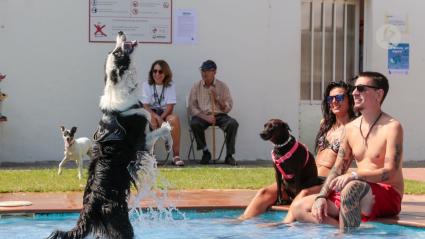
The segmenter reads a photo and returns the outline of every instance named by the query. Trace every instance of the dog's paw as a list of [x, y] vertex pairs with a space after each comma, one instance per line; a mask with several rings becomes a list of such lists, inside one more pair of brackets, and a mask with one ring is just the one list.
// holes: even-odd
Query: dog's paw
[[60, 175], [62, 174], [62, 170], [60, 169], [59, 169], [57, 174]]
[[172, 128], [169, 122], [168, 121], [165, 121], [161, 124], [161, 128], [165, 128], [171, 131], [172, 129]]

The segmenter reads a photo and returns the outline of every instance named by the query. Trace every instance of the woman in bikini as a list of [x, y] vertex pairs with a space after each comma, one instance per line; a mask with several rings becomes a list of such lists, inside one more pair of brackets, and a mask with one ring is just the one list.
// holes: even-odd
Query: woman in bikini
[[173, 113], [174, 106], [176, 103], [176, 94], [175, 87], [172, 80], [172, 73], [170, 68], [166, 61], [162, 60], [156, 60], [151, 66], [149, 74], [149, 80], [143, 83], [142, 102], [143, 106], [151, 115], [151, 125], [153, 129], [159, 128], [164, 121], [168, 121], [172, 128], [171, 134], [173, 141], [172, 152], [173, 150], [173, 165], [178, 166], [184, 166], [184, 162], [180, 158], [180, 123], [178, 115]]
[[[354, 104], [349, 85], [341, 81], [336, 82], [330, 82], [325, 91], [322, 103], [322, 108], [323, 118], [320, 124], [320, 128], [316, 138], [315, 146], [317, 155], [316, 158], [316, 163], [319, 177], [326, 178], [335, 161], [339, 147], [344, 125], [356, 117], [353, 108]], [[278, 197], [277, 184], [276, 182], [271, 185], [263, 188], [259, 190], [246, 209], [243, 215], [238, 218], [244, 220], [249, 219], [265, 212], [270, 207], [276, 204]], [[316, 186], [302, 190], [295, 200], [320, 191], [320, 186]], [[295, 221], [290, 209], [286, 218], [283, 223], [289, 223]], [[282, 198], [287, 198], [287, 195], [282, 195]]]
[[[319, 131], [316, 137], [315, 143], [316, 157], [316, 163], [319, 176], [326, 178], [335, 162], [339, 148], [344, 125], [346, 124], [355, 118], [355, 113], [353, 107], [354, 103], [352, 95], [350, 93], [350, 89], [348, 85], [341, 81], [336, 82], [330, 82], [326, 89], [322, 103], [323, 118], [320, 125]], [[331, 153], [331, 157], [327, 156]]]

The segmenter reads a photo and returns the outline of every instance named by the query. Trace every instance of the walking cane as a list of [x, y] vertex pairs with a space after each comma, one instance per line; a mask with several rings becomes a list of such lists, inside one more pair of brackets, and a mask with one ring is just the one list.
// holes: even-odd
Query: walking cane
[[[215, 135], [215, 120], [214, 123], [212, 125], [212, 151], [213, 161], [215, 164], [216, 160], [216, 152]], [[211, 93], [210, 96], [210, 98], [212, 111], [212, 115], [215, 116], [215, 103], [214, 98]]]

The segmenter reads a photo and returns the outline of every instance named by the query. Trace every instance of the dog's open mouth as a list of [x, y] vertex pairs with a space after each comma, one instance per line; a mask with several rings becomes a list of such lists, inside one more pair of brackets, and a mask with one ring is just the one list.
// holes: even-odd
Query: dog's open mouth
[[118, 34], [116, 41], [116, 46], [114, 50], [111, 52], [115, 55], [119, 57], [122, 55], [130, 55], [133, 53], [134, 49], [138, 44], [137, 41], [133, 41], [129, 42], [126, 41], [126, 36], [121, 30]]
[[131, 42], [125, 42], [123, 46], [123, 50], [125, 54], [130, 55], [133, 51], [135, 47], [136, 45], [137, 47], [137, 41], [133, 41]]

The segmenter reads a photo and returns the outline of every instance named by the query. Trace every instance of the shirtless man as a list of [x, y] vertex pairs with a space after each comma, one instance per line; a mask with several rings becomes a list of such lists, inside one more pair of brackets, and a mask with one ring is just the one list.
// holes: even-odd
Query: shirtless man
[[[374, 72], [362, 72], [356, 79], [353, 93], [355, 108], [363, 115], [346, 125], [345, 132], [338, 154], [336, 162], [325, 182], [319, 194], [309, 196], [297, 202], [293, 209], [293, 214], [297, 220], [307, 222], [331, 224], [339, 227], [342, 232], [359, 226], [362, 219], [366, 221], [379, 217], [395, 216], [400, 212], [402, 196], [404, 192], [404, 185], [402, 172], [403, 130], [400, 122], [381, 110], [381, 105], [387, 94], [389, 87], [387, 78], [382, 74]], [[357, 164], [357, 170], [350, 173], [346, 172], [351, 164], [353, 158]]]

